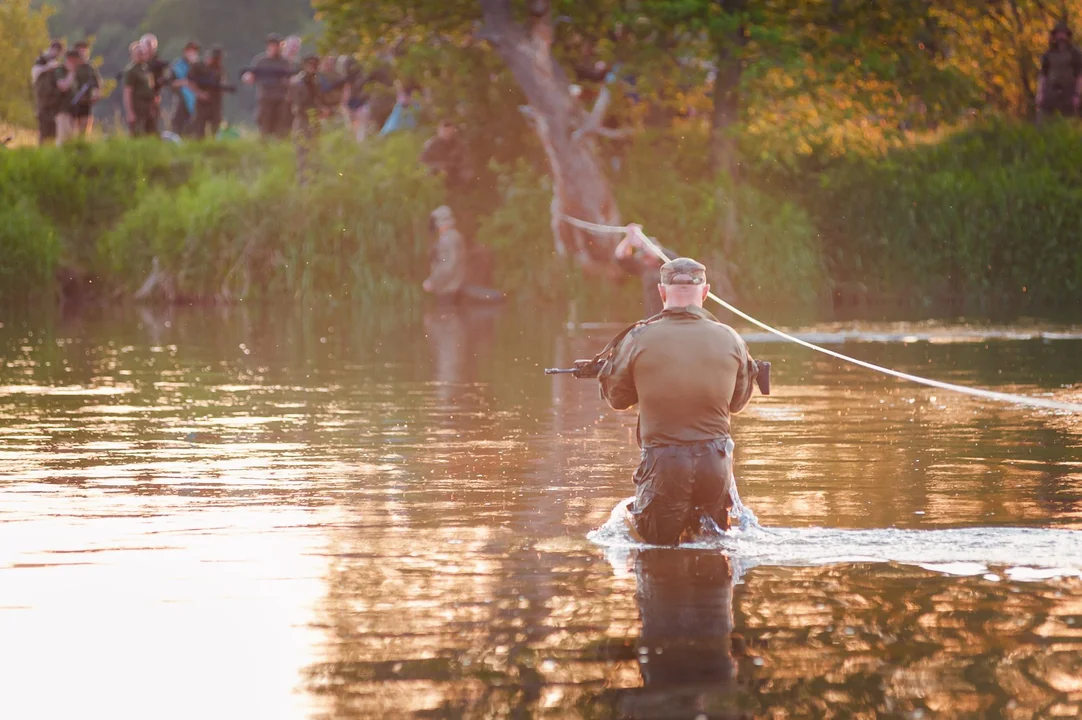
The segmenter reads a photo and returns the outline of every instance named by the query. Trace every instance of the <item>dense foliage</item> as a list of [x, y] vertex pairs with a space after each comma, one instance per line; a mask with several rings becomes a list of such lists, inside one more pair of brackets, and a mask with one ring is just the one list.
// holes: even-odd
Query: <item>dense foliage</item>
[[378, 146], [361, 148], [330, 137], [319, 155], [320, 176], [302, 188], [296, 186], [293, 156], [287, 147], [240, 142], [177, 146], [150, 141], [113, 141], [39, 150], [22, 149], [0, 154], [0, 204], [6, 213], [0, 248], [9, 282], [0, 283], [0, 299], [52, 295], [59, 289], [53, 278], [78, 277], [98, 295], [131, 294], [151, 275], [155, 257], [166, 281], [151, 298], [197, 302], [284, 297], [313, 301], [323, 298], [346, 302], [351, 298], [402, 300], [419, 296], [418, 284], [427, 271], [427, 213], [440, 201], [439, 185], [416, 168], [417, 141], [412, 136], [401, 136]]
[[923, 302], [962, 298], [985, 309], [1077, 305], [1082, 289], [1082, 157], [1078, 127], [1065, 122], [1039, 128], [1031, 125], [996, 122], [945, 138], [942, 142], [894, 152], [882, 159], [852, 158], [821, 175], [807, 193], [808, 206], [816, 209], [820, 226], [830, 241], [828, 248], [835, 279], [861, 283], [873, 289], [905, 294]]
[[47, 26], [48, 10], [32, 9], [30, 0], [4, 0], [0, 5], [0, 55], [0, 141], [10, 135], [5, 132], [4, 125], [27, 127], [35, 124], [35, 114], [30, 79], [31, 66], [48, 43], [49, 37]]

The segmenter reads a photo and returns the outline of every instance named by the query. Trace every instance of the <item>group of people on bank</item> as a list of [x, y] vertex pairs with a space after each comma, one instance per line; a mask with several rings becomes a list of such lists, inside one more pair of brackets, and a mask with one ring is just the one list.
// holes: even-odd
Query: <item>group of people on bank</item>
[[[240, 70], [240, 81], [254, 89], [256, 100], [255, 124], [264, 138], [310, 137], [322, 124], [338, 121], [360, 140], [375, 132], [383, 134], [417, 127], [420, 117], [419, 88], [411, 83], [395, 82], [389, 68], [381, 66], [365, 73], [352, 55], [302, 55], [302, 41], [298, 36], [268, 35], [265, 50]], [[220, 47], [203, 48], [195, 39], [186, 44], [180, 57], [170, 61], [159, 57], [157, 37], [149, 33], [129, 46], [130, 62], [116, 77], [122, 103], [122, 118], [131, 136], [165, 135], [171, 139], [214, 137], [223, 126], [223, 96], [239, 89], [230, 82], [225, 66], [225, 51]], [[91, 62], [89, 42], [79, 42], [70, 51], [58, 39], [34, 62], [32, 77], [41, 142], [62, 144], [74, 136], [87, 134], [92, 129], [94, 105], [104, 98], [105, 83]]]
[[31, 70], [31, 76], [35, 97], [40, 143], [54, 142], [61, 144], [74, 137], [85, 135], [91, 131], [93, 123], [92, 107], [101, 97], [102, 82], [100, 74], [90, 63], [90, 45], [85, 42], [76, 43], [69, 51], [62, 41], [54, 41], [50, 46], [35, 62]]

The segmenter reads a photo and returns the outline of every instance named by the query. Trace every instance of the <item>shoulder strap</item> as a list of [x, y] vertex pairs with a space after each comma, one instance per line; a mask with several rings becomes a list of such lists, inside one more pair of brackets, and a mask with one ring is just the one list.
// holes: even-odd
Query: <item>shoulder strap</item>
[[619, 344], [626, 336], [634, 330], [648, 325], [661, 319], [662, 314], [661, 313], [646, 319], [640, 320], [624, 329], [613, 338], [609, 342], [594, 358], [595, 363], [605, 359]]

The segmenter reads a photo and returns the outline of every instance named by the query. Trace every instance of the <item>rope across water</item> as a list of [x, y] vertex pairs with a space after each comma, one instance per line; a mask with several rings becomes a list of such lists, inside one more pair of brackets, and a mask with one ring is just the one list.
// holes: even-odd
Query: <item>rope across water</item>
[[[1082, 404], [1070, 403], [1044, 398], [1040, 398], [969, 387], [922, 377], [884, 367], [851, 357], [790, 335], [763, 322], [742, 311], [714, 294], [709, 292], [708, 297], [722, 307], [758, 327], [793, 343], [848, 363], [903, 380], [935, 388], [1000, 402], [1082, 414]], [[659, 247], [644, 234], [638, 225], [621, 227], [598, 224], [563, 215], [564, 222], [583, 230], [599, 234], [623, 234], [634, 232], [648, 249], [660, 259], [669, 260]]]

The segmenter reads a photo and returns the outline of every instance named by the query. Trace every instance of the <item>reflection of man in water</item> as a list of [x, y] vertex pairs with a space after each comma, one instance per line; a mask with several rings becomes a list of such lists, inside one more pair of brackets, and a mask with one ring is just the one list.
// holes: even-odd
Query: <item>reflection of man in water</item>
[[438, 395], [442, 401], [450, 402], [457, 401], [464, 385], [475, 380], [478, 351], [490, 345], [494, 318], [501, 312], [497, 305], [468, 305], [443, 306], [424, 314], [424, 329], [432, 353], [433, 365], [433, 379], [439, 386]]
[[736, 663], [733, 656], [733, 589], [731, 568], [727, 556], [716, 551], [681, 551], [649, 549], [639, 551], [634, 559], [637, 584], [636, 600], [641, 615], [642, 629], [637, 650], [643, 685], [642, 689], [621, 694], [617, 711], [621, 717], [651, 718], [694, 717], [698, 716], [734, 718], [739, 716], [736, 699]]
[[687, 258], [678, 258], [661, 266], [659, 291], [665, 307], [662, 313], [633, 327], [617, 342], [599, 375], [602, 395], [615, 410], [639, 406], [638, 437], [643, 459], [635, 474], [636, 496], [630, 510], [630, 519], [641, 538], [650, 544], [676, 544], [686, 529], [697, 529], [699, 516], [706, 514], [725, 530], [729, 525], [730, 489], [732, 470], [730, 442], [730, 415], [743, 409], [750, 400], [759, 369], [742, 338], [702, 307], [709, 292], [704, 265]]

